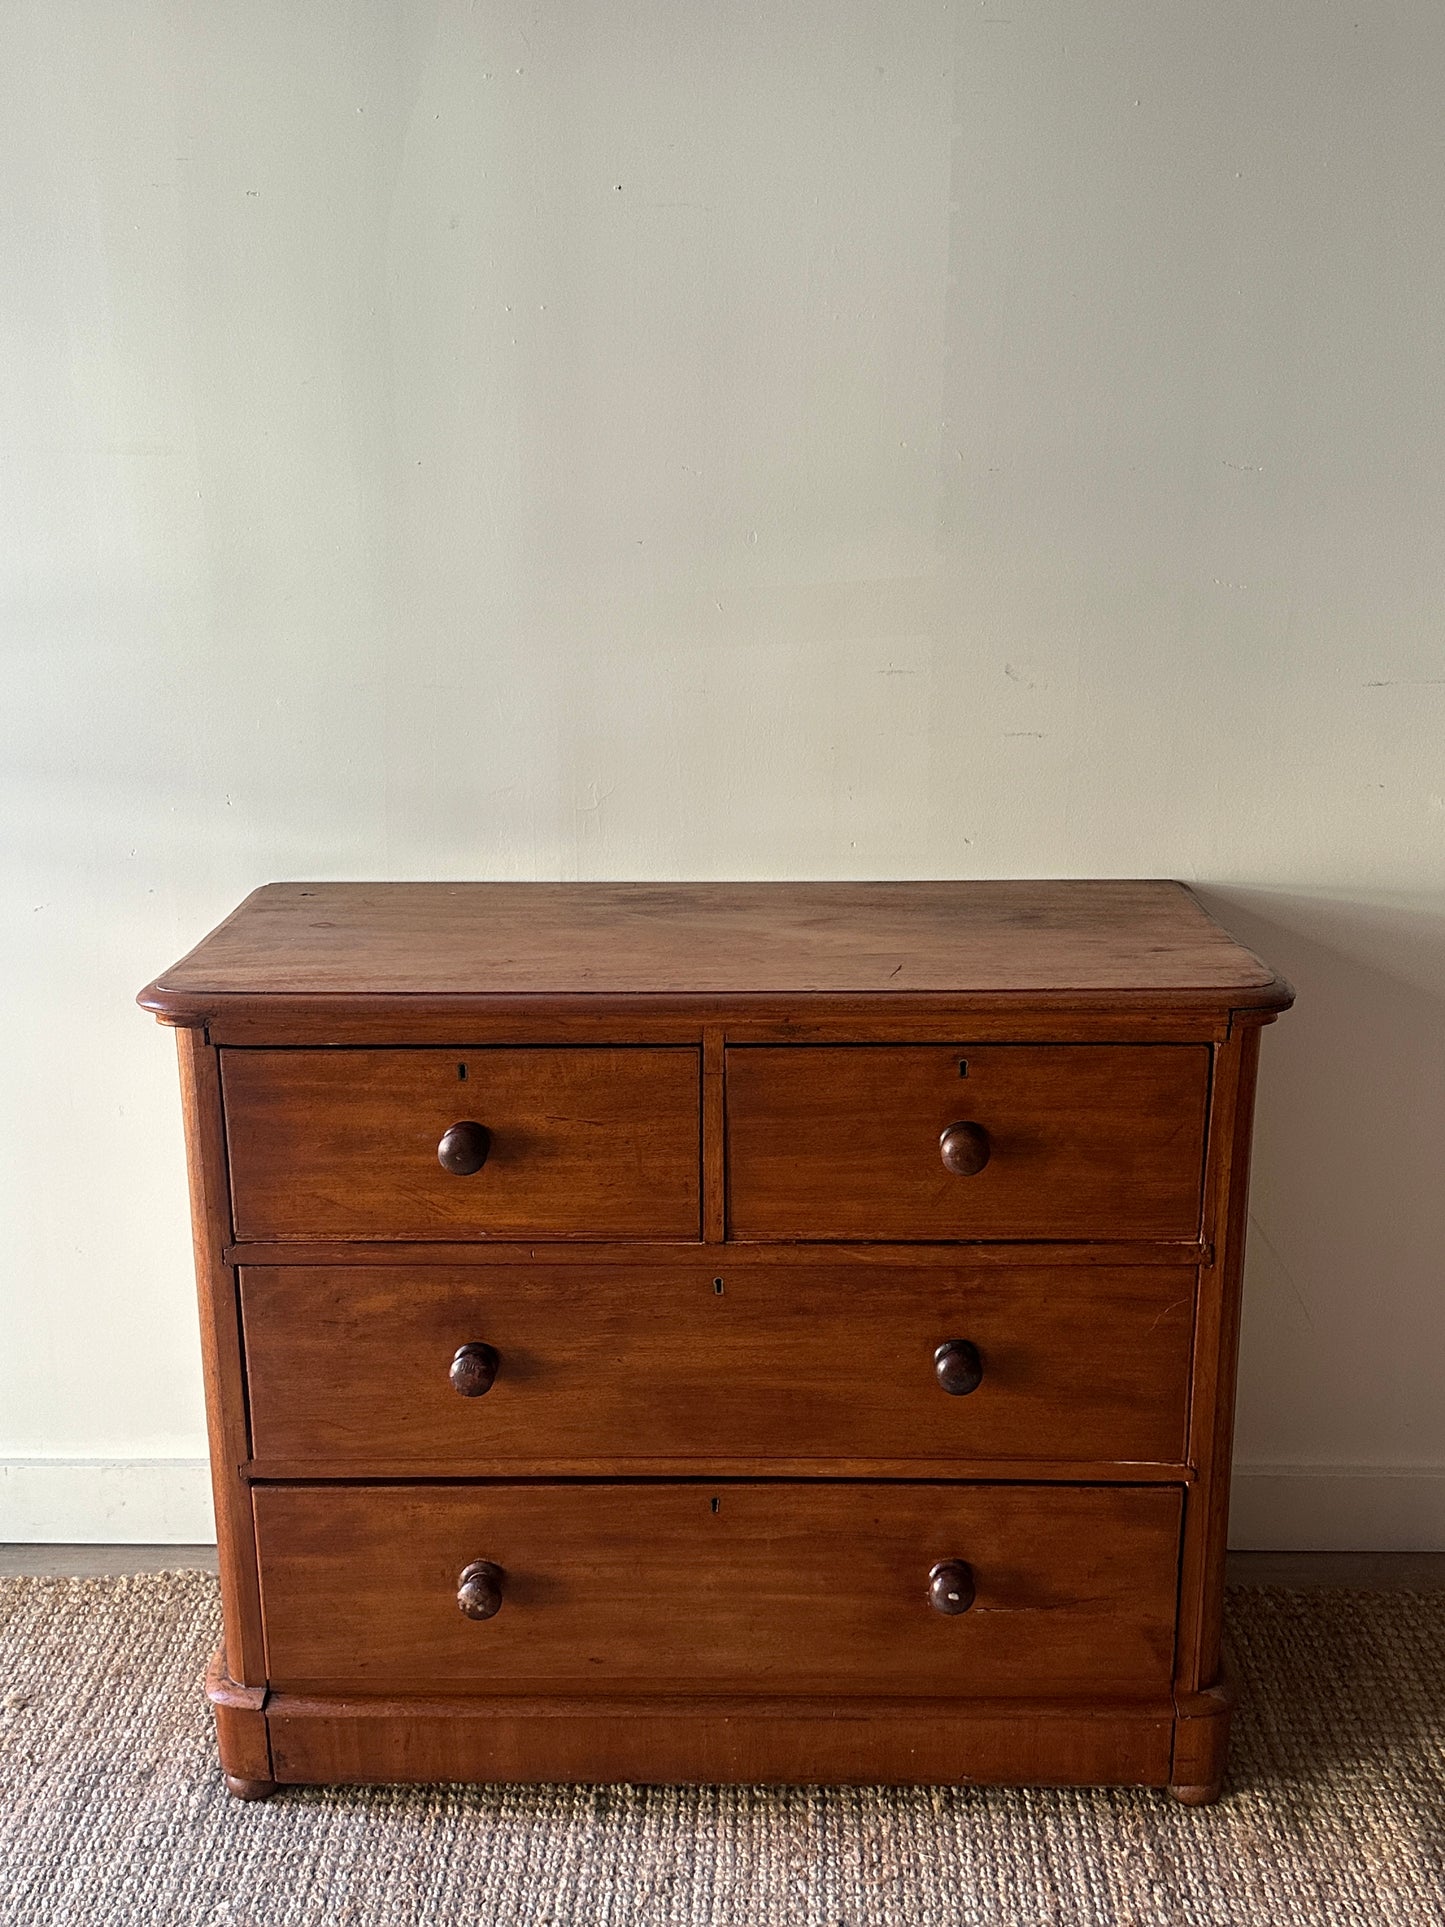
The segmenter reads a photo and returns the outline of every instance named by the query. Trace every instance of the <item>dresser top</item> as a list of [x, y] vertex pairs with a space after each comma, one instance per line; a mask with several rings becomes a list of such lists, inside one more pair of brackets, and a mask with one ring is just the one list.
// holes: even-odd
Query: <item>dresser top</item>
[[1183, 885], [1165, 881], [933, 881], [877, 883], [277, 883], [256, 890], [198, 946], [141, 993], [140, 1003], [172, 1022], [195, 1023], [234, 1001], [279, 998], [649, 997], [983, 995], [1206, 999], [1216, 1005], [1278, 1008], [1290, 1001], [1289, 987], [1212, 919]]

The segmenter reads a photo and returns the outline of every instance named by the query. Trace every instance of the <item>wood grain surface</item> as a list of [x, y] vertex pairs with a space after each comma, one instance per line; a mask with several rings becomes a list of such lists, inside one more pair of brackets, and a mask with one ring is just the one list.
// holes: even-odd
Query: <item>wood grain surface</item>
[[[1210, 1052], [1202, 1046], [959, 1046], [732, 1047], [726, 1052], [729, 1236], [743, 1240], [1192, 1238], [1198, 1235]], [[939, 1141], [958, 1121], [982, 1125], [991, 1145], [988, 1163], [973, 1176], [961, 1176], [945, 1167]]]
[[1167, 1700], [1117, 1703], [888, 1700], [718, 1698], [609, 1700], [493, 1698], [387, 1699], [276, 1694], [267, 1707], [275, 1772], [287, 1783], [446, 1782], [621, 1782], [629, 1784], [820, 1784], [884, 1785], [995, 1784], [1162, 1785], [1169, 1777], [1173, 1711]]
[[[236, 1232], [242, 1238], [434, 1239], [447, 1237], [700, 1237], [700, 1073], [698, 1052], [688, 1049], [413, 1051], [228, 1051], [221, 1055]], [[463, 1177], [442, 1168], [437, 1155], [442, 1136], [458, 1121], [476, 1121], [491, 1133], [483, 1168]]]
[[[254, 1493], [272, 1687], [356, 1692], [609, 1691], [1148, 1697], [1168, 1692], [1173, 1660], [1180, 1498], [1175, 1488], [644, 1482], [258, 1487]], [[947, 1558], [966, 1558], [976, 1579], [976, 1605], [955, 1619], [930, 1609], [929, 1570]], [[459, 1575], [480, 1558], [503, 1569], [504, 1605], [481, 1623], [458, 1610]]]
[[216, 998], [489, 996], [702, 995], [721, 993], [862, 994], [1009, 992], [1215, 993], [1223, 1003], [1280, 1000], [1275, 973], [1215, 924], [1182, 884], [1119, 880], [1082, 882], [948, 881], [893, 883], [280, 883], [255, 891], [218, 929], [141, 994], [147, 1009], [190, 1022]]
[[[917, 1459], [931, 1462], [1036, 1459], [1176, 1463], [1183, 1457], [1195, 1275], [1180, 1267], [970, 1269], [965, 1259], [869, 1274], [726, 1255], [658, 1270], [627, 1267], [245, 1267], [241, 1274], [253, 1447], [258, 1460], [312, 1461], [330, 1473], [451, 1464], [459, 1474], [573, 1462], [788, 1460]], [[934, 1352], [950, 1338], [976, 1346], [983, 1376], [965, 1397], [941, 1388]], [[450, 1369], [459, 1346], [488, 1345], [499, 1357], [494, 1381], [482, 1397], [458, 1397]]]
[[511, 1779], [1165, 1784], [1190, 1804], [1220, 1792], [1230, 1700], [1219, 1639], [1246, 1188], [1259, 1032], [1293, 993], [1173, 883], [727, 885], [276, 885], [262, 890], [140, 999], [181, 1034], [228, 1664], [212, 1681], [228, 1786], [251, 1799], [286, 1781]]
[[248, 1456], [243, 1344], [237, 1278], [222, 1256], [232, 1230], [224, 1151], [224, 1125], [217, 1052], [195, 1031], [177, 1033], [201, 1352], [216, 1536], [220, 1563], [225, 1667], [230, 1680], [248, 1688], [264, 1683], [265, 1666], [252, 1508], [242, 1469]]

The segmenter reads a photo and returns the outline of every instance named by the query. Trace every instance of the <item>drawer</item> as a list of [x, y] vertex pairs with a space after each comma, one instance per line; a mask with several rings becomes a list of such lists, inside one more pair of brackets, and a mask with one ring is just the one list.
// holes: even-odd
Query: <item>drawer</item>
[[[222, 1050], [221, 1064], [236, 1236], [246, 1239], [664, 1238], [696, 1240], [700, 1235], [699, 1061], [692, 1048]], [[449, 1154], [462, 1170], [444, 1169], [438, 1152], [444, 1136], [456, 1127]]]
[[[735, 1046], [726, 1052], [729, 1235], [744, 1240], [1186, 1240], [1198, 1236], [1210, 1054], [1208, 1046]], [[952, 1130], [952, 1155], [963, 1170], [946, 1168], [941, 1139]]]
[[[253, 1449], [258, 1460], [323, 1463], [332, 1470], [564, 1468], [598, 1461], [964, 1459], [1178, 1462], [1183, 1454], [1195, 1273], [1188, 1267], [817, 1266], [720, 1253], [670, 1266], [244, 1267], [240, 1276]], [[455, 1354], [466, 1345], [490, 1349], [462, 1362], [459, 1394], [449, 1377]]]
[[[1181, 1504], [1178, 1488], [813, 1484], [257, 1485], [254, 1495], [270, 1685], [279, 1689], [374, 1693], [726, 1693], [1141, 1698], [1169, 1691]], [[470, 1588], [474, 1607], [502, 1600], [493, 1617], [468, 1618], [458, 1606], [459, 1584], [475, 1561], [500, 1569], [492, 1588], [484, 1571]], [[932, 1568], [950, 1560], [967, 1565], [939, 1587], [972, 1607], [948, 1616], [930, 1604]]]

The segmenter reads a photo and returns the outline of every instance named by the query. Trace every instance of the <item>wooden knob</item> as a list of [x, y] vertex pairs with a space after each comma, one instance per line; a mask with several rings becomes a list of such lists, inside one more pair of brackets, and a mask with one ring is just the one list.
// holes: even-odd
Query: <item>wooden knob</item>
[[500, 1362], [499, 1355], [493, 1347], [484, 1343], [476, 1342], [464, 1344], [457, 1349], [449, 1370], [450, 1384], [459, 1395], [468, 1398], [480, 1397], [488, 1392], [495, 1381]]
[[971, 1567], [961, 1559], [938, 1562], [932, 1567], [929, 1576], [929, 1601], [934, 1610], [949, 1617], [966, 1613], [975, 1601], [974, 1579]]
[[474, 1121], [462, 1121], [453, 1124], [443, 1134], [438, 1145], [438, 1161], [445, 1170], [456, 1175], [471, 1175], [480, 1170], [486, 1162], [491, 1144], [491, 1134], [487, 1127]]
[[943, 1164], [952, 1173], [963, 1176], [975, 1175], [988, 1164], [991, 1151], [989, 1136], [984, 1127], [974, 1122], [958, 1122], [947, 1127], [940, 1135], [940, 1152]]
[[503, 1569], [493, 1562], [480, 1560], [468, 1565], [459, 1576], [457, 1598], [458, 1607], [465, 1616], [475, 1620], [489, 1619], [500, 1610], [503, 1602]]
[[975, 1391], [981, 1382], [983, 1371], [981, 1358], [976, 1346], [968, 1341], [954, 1338], [939, 1345], [934, 1352], [935, 1374], [942, 1390], [952, 1396], [963, 1396]]

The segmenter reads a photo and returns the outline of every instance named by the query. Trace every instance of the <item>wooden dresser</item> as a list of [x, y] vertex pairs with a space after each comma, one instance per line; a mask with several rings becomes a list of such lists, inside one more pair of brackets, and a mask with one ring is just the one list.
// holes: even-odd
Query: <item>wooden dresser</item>
[[179, 1031], [224, 1610], [224, 1643], [209, 1680], [225, 1774], [237, 1795], [263, 1796], [280, 1783], [426, 1780], [1117, 1783], [1165, 1786], [1188, 1802], [1218, 1793], [1232, 1695], [1221, 1657], [1221, 1605], [1251, 1112], [1260, 1032], [1291, 991], [1172, 882], [934, 882], [879, 885], [283, 884], [260, 889], [140, 1001]]

